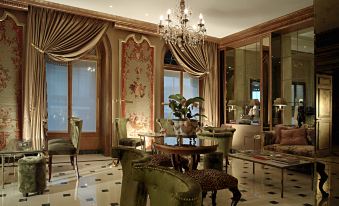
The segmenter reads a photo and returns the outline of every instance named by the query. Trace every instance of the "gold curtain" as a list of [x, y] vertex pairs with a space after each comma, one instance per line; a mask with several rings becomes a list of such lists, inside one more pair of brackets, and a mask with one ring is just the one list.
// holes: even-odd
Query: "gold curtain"
[[170, 43], [169, 46], [172, 53], [178, 62], [184, 69], [188, 73], [192, 75], [203, 79], [203, 87], [202, 94], [205, 101], [202, 107], [203, 109], [203, 113], [207, 116], [207, 120], [205, 119], [205, 123], [211, 124], [217, 127], [220, 123], [219, 112], [219, 73], [217, 60], [218, 52], [218, 44], [210, 42], [205, 42], [204, 45], [194, 47], [186, 46], [179, 47], [178, 45]]
[[96, 45], [108, 28], [110, 22], [106, 22], [99, 20], [90, 18], [39, 7], [29, 6], [27, 46], [26, 65], [24, 75], [24, 114], [23, 137], [27, 140], [32, 140], [34, 149], [40, 149], [43, 144], [43, 131], [42, 122], [47, 116], [46, 80], [45, 61], [45, 56], [57, 61], [71, 61], [79, 58]]

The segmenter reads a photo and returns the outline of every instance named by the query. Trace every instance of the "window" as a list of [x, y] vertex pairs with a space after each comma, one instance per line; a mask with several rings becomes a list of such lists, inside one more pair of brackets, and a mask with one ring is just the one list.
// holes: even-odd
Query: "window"
[[48, 125], [48, 130], [53, 133], [68, 133], [68, 118], [72, 116], [80, 117], [83, 121], [83, 126], [82, 131], [91, 133], [96, 132], [97, 119], [96, 115], [97, 107], [97, 78], [96, 74], [97, 68], [97, 59], [81, 59], [66, 64], [55, 62], [48, 60], [46, 62], [47, 97]]
[[[169, 50], [165, 55], [164, 64], [165, 62], [164, 73], [164, 80], [163, 89], [164, 87], [163, 93], [164, 97], [163, 98], [164, 106], [163, 110], [164, 118], [172, 118], [172, 114], [171, 110], [168, 106], [169, 101], [168, 96], [172, 94], [182, 94], [185, 98], [189, 98], [199, 96], [199, 79], [190, 75], [183, 70], [177, 63]], [[195, 108], [196, 111], [191, 112], [194, 114], [198, 112], [198, 108]]]
[[250, 88], [251, 92], [250, 95], [250, 99], [258, 99], [260, 102], [260, 80], [255, 80], [251, 79], [250, 82]]

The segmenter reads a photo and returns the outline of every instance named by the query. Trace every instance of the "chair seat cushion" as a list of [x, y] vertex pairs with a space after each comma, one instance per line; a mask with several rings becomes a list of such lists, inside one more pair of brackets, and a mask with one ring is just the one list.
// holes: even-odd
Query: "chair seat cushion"
[[52, 139], [48, 140], [48, 144], [55, 143], [64, 143], [69, 142], [71, 141], [66, 139], [60, 138], [55, 138], [57, 139]]
[[121, 138], [123, 139], [119, 139], [119, 145], [128, 146], [139, 146], [143, 145], [143, 141], [139, 138]]
[[67, 141], [69, 142], [62, 142], [48, 143], [48, 154], [53, 155], [63, 155], [74, 154], [76, 153], [76, 149], [71, 142]]
[[212, 191], [224, 189], [229, 188], [236, 188], [238, 184], [238, 179], [226, 173], [226, 172], [213, 169], [205, 169], [203, 170], [194, 170], [184, 173], [187, 175], [191, 177], [197, 181], [201, 186], [203, 191]]
[[[149, 163], [149, 165], [155, 166], [172, 167], [173, 167], [171, 156], [170, 154], [153, 154], [155, 155], [151, 155], [151, 159]], [[183, 157], [180, 158], [180, 159], [182, 166], [183, 164], [184, 169], [188, 169], [189, 160], [187, 158]]]

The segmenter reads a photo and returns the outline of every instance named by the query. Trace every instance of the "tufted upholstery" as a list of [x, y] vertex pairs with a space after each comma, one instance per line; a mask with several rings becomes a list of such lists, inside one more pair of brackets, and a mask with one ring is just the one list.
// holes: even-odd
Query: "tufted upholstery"
[[145, 188], [143, 184], [134, 180], [132, 176], [132, 160], [143, 159], [149, 161], [148, 157], [149, 155], [143, 151], [132, 148], [123, 147], [119, 146], [112, 149], [112, 154], [121, 161], [123, 175], [122, 182], [120, 200], [120, 206], [145, 206], [147, 201], [147, 194]]
[[201, 206], [201, 188], [199, 184], [191, 178], [185, 175], [174, 170], [170, 170], [164, 167], [158, 167], [142, 164], [134, 163], [134, 167], [133, 174], [134, 179], [142, 183], [144, 183], [150, 198], [150, 206]]
[[[51, 180], [52, 166], [52, 161], [53, 155], [70, 155], [71, 163], [73, 165], [76, 172], [77, 177], [79, 177], [77, 162], [77, 156], [79, 152], [80, 146], [80, 139], [82, 127], [82, 121], [81, 119], [76, 117], [72, 117], [71, 119], [70, 117], [70, 139], [54, 139], [48, 140], [47, 145], [47, 151], [49, 158], [48, 166], [49, 168], [49, 181]], [[45, 124], [45, 136], [47, 136], [47, 129], [46, 122], [44, 122]], [[75, 160], [75, 166], [74, 163], [74, 158]]]
[[28, 193], [37, 192], [41, 195], [46, 187], [46, 162], [44, 157], [36, 156], [27, 156], [29, 157], [24, 157], [18, 160], [18, 179], [19, 191], [23, 193], [23, 195], [27, 197]]

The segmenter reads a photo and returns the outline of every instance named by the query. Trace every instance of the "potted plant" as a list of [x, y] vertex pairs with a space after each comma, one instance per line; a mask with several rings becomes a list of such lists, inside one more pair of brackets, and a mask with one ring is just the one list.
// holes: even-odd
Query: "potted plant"
[[173, 119], [175, 133], [179, 136], [188, 136], [190, 137], [195, 136], [195, 133], [198, 127], [198, 122], [197, 117], [205, 117], [207, 116], [197, 113], [193, 114], [193, 110], [194, 108], [198, 108], [199, 104], [203, 102], [205, 100], [201, 97], [195, 97], [187, 99], [180, 94], [174, 94], [169, 96], [169, 106], [172, 110], [173, 114], [177, 119]]

